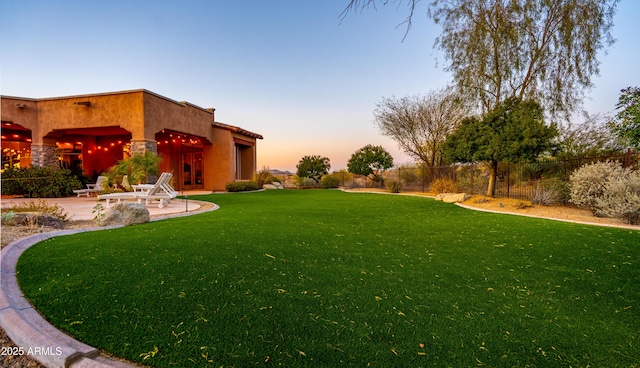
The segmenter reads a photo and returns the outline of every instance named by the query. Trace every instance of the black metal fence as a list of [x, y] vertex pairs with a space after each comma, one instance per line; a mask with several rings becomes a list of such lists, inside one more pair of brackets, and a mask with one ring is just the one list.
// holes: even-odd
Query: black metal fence
[[[401, 192], [433, 192], [445, 182], [455, 185], [456, 191], [471, 194], [485, 194], [488, 188], [489, 180], [489, 167], [484, 164], [460, 164], [447, 166], [431, 167], [424, 165], [408, 165], [387, 170], [374, 180], [361, 176], [352, 174], [344, 170], [331, 174], [338, 179], [340, 187], [348, 189], [361, 188], [379, 188], [386, 189], [391, 181], [400, 183]], [[556, 186], [561, 186], [568, 181], [572, 172], [585, 164], [606, 161], [616, 161], [627, 167], [637, 170], [640, 163], [640, 156], [637, 151], [629, 150], [625, 153], [602, 156], [571, 159], [561, 159], [553, 158], [524, 163], [499, 163], [495, 192], [495, 196], [510, 198], [531, 199], [534, 193], [542, 187], [546, 188]], [[313, 187], [315, 183], [297, 183], [294, 175], [278, 177], [287, 188]]]

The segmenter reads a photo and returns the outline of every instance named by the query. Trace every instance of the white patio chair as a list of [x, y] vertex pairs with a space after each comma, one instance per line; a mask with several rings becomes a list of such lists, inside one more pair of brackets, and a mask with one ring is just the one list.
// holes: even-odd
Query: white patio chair
[[77, 197], [83, 196], [90, 197], [93, 193], [98, 194], [102, 192], [107, 187], [108, 183], [108, 177], [100, 175], [97, 179], [95, 184], [86, 184], [87, 188], [85, 189], [73, 190], [73, 193], [77, 194]]
[[165, 172], [161, 174], [155, 184], [147, 191], [142, 191], [106, 194], [98, 196], [98, 199], [102, 199], [106, 200], [107, 208], [110, 208], [110, 200], [117, 200], [118, 204], [122, 200], [136, 200], [139, 204], [144, 200], [146, 205], [153, 200], [158, 200], [159, 202], [158, 208], [162, 208], [169, 204], [171, 199], [177, 197], [177, 192], [167, 192], [166, 188], [173, 174]]

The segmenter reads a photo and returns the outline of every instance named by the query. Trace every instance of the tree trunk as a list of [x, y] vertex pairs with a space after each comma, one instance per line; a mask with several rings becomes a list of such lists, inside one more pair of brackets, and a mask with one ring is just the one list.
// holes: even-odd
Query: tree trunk
[[498, 166], [498, 162], [494, 160], [493, 159], [490, 163], [491, 166], [490, 171], [489, 183], [487, 192], [487, 196], [492, 197], [494, 197], [495, 193], [495, 189], [497, 176]]

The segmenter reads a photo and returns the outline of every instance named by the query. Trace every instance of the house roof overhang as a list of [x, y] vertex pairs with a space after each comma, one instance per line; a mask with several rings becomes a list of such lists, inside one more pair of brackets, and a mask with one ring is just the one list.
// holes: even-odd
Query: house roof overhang
[[263, 139], [263, 136], [257, 133], [252, 132], [241, 128], [239, 127], [226, 124], [218, 122], [213, 122], [212, 125], [213, 127], [228, 130], [235, 133], [248, 137], [256, 139]]

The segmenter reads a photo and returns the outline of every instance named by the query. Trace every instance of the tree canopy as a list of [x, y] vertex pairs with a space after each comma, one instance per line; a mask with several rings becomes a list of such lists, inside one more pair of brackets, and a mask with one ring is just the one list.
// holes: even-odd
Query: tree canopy
[[455, 130], [458, 124], [467, 113], [466, 108], [453, 89], [449, 88], [431, 92], [426, 95], [407, 96], [402, 98], [384, 98], [377, 106], [374, 112], [375, 122], [383, 135], [390, 137], [396, 141], [404, 152], [421, 161], [431, 167], [442, 164], [442, 147], [448, 134]]
[[[610, 33], [617, 0], [432, 0], [426, 12], [443, 30], [435, 42], [435, 46], [443, 51], [447, 64], [445, 70], [452, 73], [454, 82], [464, 96], [477, 103], [485, 113], [495, 108], [502, 102], [510, 98], [534, 99], [540, 102], [549, 114], [568, 116], [580, 106], [586, 91], [592, 86], [591, 77], [599, 73], [598, 52], [603, 51], [615, 41]], [[409, 13], [405, 22], [408, 30], [421, 0], [351, 0], [343, 12], [343, 16], [352, 10], [373, 7], [378, 3], [406, 3]]]
[[309, 155], [302, 157], [297, 166], [297, 177], [306, 177], [314, 180], [318, 184], [323, 175], [326, 175], [330, 169], [330, 162], [329, 158], [318, 155]]
[[380, 172], [393, 167], [393, 157], [381, 146], [367, 145], [354, 152], [348, 162], [348, 171], [354, 174], [366, 176], [373, 180], [378, 174]]
[[619, 110], [614, 121], [610, 125], [614, 134], [615, 134], [622, 139], [628, 144], [636, 148], [640, 148], [640, 87], [629, 87], [622, 90], [616, 108]]
[[487, 195], [491, 196], [495, 195], [495, 185], [497, 173], [498, 163], [503, 161], [510, 162], [529, 161], [534, 159], [543, 152], [551, 150], [552, 139], [557, 135], [557, 128], [553, 125], [549, 126], [545, 124], [543, 109], [537, 102], [530, 100], [521, 101], [515, 98], [511, 98], [501, 103], [498, 107], [481, 117], [472, 116], [464, 119], [457, 130], [447, 138], [444, 148], [444, 155], [450, 162], [474, 162], [485, 161], [489, 163], [491, 171]]

